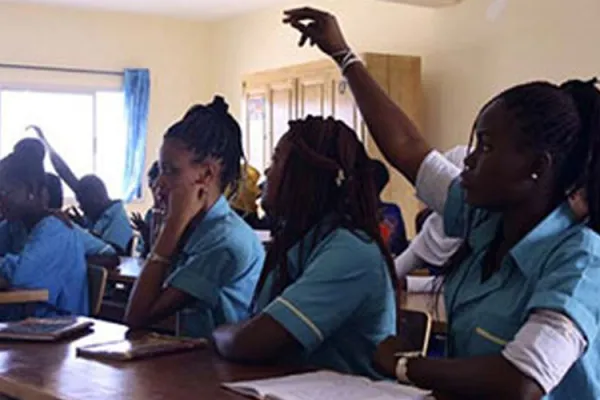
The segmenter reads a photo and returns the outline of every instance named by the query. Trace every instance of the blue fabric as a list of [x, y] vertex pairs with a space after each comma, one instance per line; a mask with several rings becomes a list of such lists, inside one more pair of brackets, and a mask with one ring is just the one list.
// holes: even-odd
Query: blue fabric
[[406, 235], [405, 225], [401, 210], [396, 204], [382, 202], [379, 207], [382, 218], [382, 222], [386, 223], [390, 229], [391, 233], [388, 244], [391, 253], [395, 255], [401, 254], [408, 246], [408, 241]]
[[144, 167], [146, 147], [147, 125], [149, 105], [150, 89], [150, 73], [148, 69], [126, 69], [124, 72], [124, 79], [125, 109], [128, 128], [124, 175], [123, 199], [128, 202], [141, 196], [142, 183], [144, 172]]
[[[472, 251], [447, 282], [444, 292], [449, 322], [448, 351], [450, 357], [466, 357], [499, 354], [504, 347], [502, 343], [511, 341], [534, 309], [551, 309], [565, 314], [578, 326], [588, 343], [587, 351], [574, 365], [560, 383], [546, 398], [551, 400], [576, 398], [580, 400], [600, 399], [600, 338], [598, 334], [600, 323], [600, 302], [597, 297], [600, 292], [600, 236], [581, 223], [576, 221], [567, 203], [561, 205], [549, 215], [511, 249], [503, 261], [500, 269], [484, 282], [480, 281], [485, 253], [499, 226], [499, 215], [475, 210], [469, 220], [461, 187], [457, 181], [451, 185], [445, 212], [446, 230], [451, 233], [469, 232], [468, 239]], [[492, 342], [489, 337], [497, 339]]]
[[112, 245], [117, 246], [119, 250], [126, 252], [133, 237], [133, 230], [123, 204], [121, 201], [115, 201], [105, 210], [95, 222], [89, 223], [87, 227], [92, 234], [100, 238], [105, 242]]
[[[146, 258], [148, 254], [149, 250], [146, 249], [146, 244], [143, 237], [140, 234], [138, 242], [136, 246], [136, 251], [142, 258]], [[153, 213], [151, 209], [148, 209], [144, 217], [144, 221], [147, 225], [149, 227], [153, 226], [152, 225], [152, 217]]]
[[189, 294], [195, 299], [195, 305], [181, 312], [179, 318], [182, 335], [194, 337], [209, 337], [218, 325], [240, 322], [248, 318], [250, 314], [250, 306], [257, 281], [264, 262], [264, 249], [255, 233], [230, 207], [225, 197], [221, 196], [195, 228], [175, 262], [175, 270], [167, 280], [166, 284]]
[[78, 226], [76, 226], [72, 229], [74, 229], [82, 243], [84, 248], [84, 254], [87, 256], [92, 256], [101, 255], [105, 256], [117, 254], [114, 248], [109, 244], [85, 230]]
[[382, 378], [372, 367], [372, 359], [377, 346], [382, 340], [396, 332], [396, 310], [395, 297], [386, 262], [378, 246], [362, 233], [353, 233], [345, 229], [336, 229], [317, 242], [316, 246], [311, 251], [309, 244], [313, 242], [314, 232], [309, 232], [303, 241], [295, 245], [288, 253], [288, 270], [293, 282], [282, 294], [270, 303], [272, 276], [268, 280], [259, 297], [258, 308], [278, 321], [303, 346], [303, 353], [293, 358], [306, 365], [377, 378]]
[[0, 319], [5, 320], [20, 319], [29, 316], [45, 317], [59, 315], [65, 313], [86, 316], [89, 312], [87, 270], [83, 245], [75, 230], [68, 227], [61, 221], [54, 217], [46, 217], [33, 228], [20, 254], [7, 254], [0, 264], [0, 276], [7, 280], [12, 288], [23, 289], [47, 289], [49, 293], [49, 299], [47, 304], [36, 304], [33, 308], [25, 307], [0, 307]]

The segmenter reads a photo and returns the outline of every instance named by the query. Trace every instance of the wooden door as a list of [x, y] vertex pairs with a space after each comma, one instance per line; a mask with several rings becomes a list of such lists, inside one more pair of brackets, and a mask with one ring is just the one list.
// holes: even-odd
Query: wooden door
[[244, 124], [243, 128], [245, 149], [249, 164], [262, 171], [268, 164], [270, 157], [269, 118], [270, 120], [269, 109], [269, 89], [268, 85], [263, 85], [249, 86], [244, 84], [243, 118]]
[[360, 114], [356, 105], [351, 91], [349, 86], [344, 78], [338, 75], [334, 75], [331, 79], [331, 94], [332, 98], [331, 103], [331, 115], [335, 118], [344, 122], [357, 133], [361, 141], [363, 140], [361, 129], [361, 125]]
[[271, 108], [270, 135], [268, 149], [269, 160], [275, 147], [280, 139], [289, 129], [289, 121], [296, 119], [296, 102], [297, 90], [296, 92], [297, 83], [295, 79], [287, 79], [280, 82], [275, 82], [270, 84], [270, 102]]
[[324, 73], [320, 72], [315, 72], [304, 74], [298, 78], [298, 101], [297, 112], [298, 118], [304, 118], [309, 115], [318, 116], [331, 116], [330, 93], [331, 89], [330, 75], [328, 71]]

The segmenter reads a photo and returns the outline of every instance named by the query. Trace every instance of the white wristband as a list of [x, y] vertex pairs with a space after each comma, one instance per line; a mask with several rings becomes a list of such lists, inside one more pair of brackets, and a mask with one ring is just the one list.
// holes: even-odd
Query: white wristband
[[402, 383], [406, 383], [410, 384], [412, 383], [408, 377], [407, 375], [408, 369], [408, 358], [404, 357], [402, 357], [398, 359], [396, 366], [395, 372], [397, 380]]

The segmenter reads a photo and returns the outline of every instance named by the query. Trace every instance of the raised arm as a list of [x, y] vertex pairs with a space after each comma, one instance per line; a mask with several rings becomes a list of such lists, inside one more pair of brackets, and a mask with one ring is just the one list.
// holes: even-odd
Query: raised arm
[[46, 138], [41, 129], [38, 126], [32, 125], [26, 129], [32, 129], [43, 143], [46, 147], [50, 155], [50, 159], [54, 168], [59, 176], [69, 187], [73, 192], [76, 192], [79, 181], [73, 172], [61, 156], [55, 151]]
[[334, 16], [326, 12], [310, 8], [300, 8], [285, 12], [284, 22], [291, 25], [302, 34], [299, 45], [303, 46], [308, 40], [311, 45], [317, 45], [323, 52], [331, 57], [341, 66], [345, 66], [343, 72], [353, 93], [356, 102], [368, 127], [371, 134], [382, 153], [389, 162], [409, 180], [414, 183], [421, 164], [425, 157], [432, 149], [419, 133], [417, 129], [410, 119], [388, 96], [371, 76], [363, 64], [359, 62], [348, 62], [353, 59], [351, 51]]

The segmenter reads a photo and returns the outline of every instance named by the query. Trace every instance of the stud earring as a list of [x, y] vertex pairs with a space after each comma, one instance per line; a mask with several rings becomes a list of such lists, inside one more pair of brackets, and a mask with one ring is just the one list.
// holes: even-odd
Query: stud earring
[[537, 181], [539, 177], [540, 176], [536, 173], [532, 173], [531, 176], [531, 178], [535, 181]]

